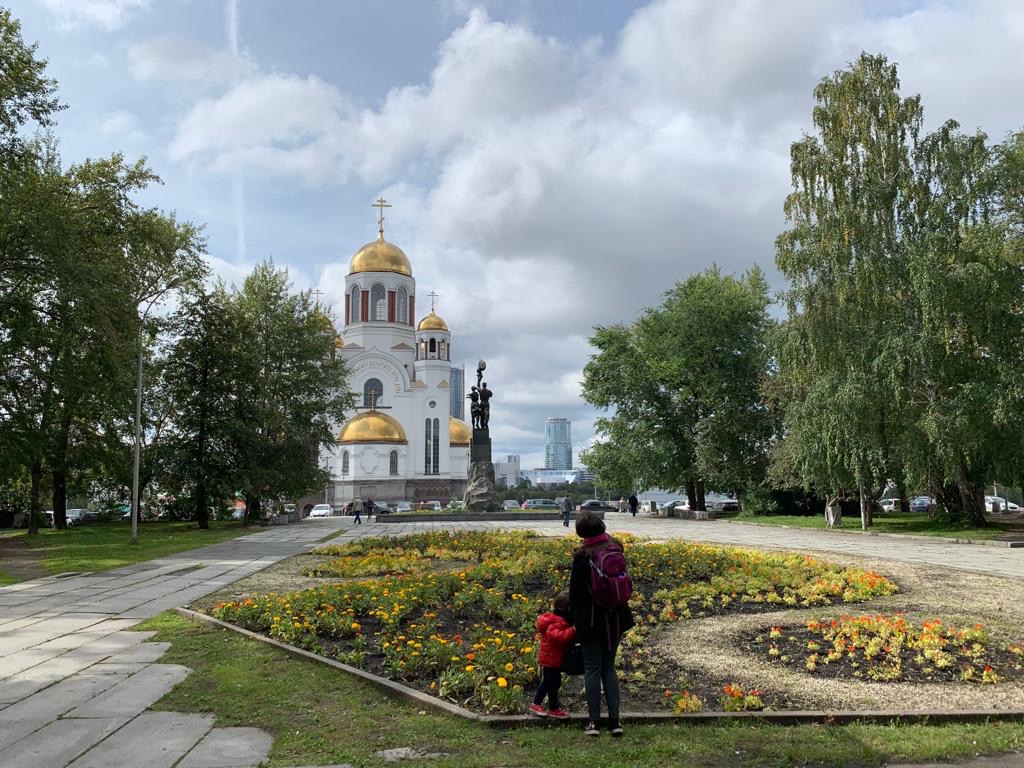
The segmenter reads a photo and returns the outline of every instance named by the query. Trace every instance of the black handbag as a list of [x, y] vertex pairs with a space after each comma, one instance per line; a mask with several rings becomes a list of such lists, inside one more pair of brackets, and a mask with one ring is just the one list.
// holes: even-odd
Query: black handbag
[[562, 669], [562, 673], [569, 675], [582, 675], [584, 672], [584, 665], [582, 647], [579, 643], [574, 643], [567, 648], [563, 662]]

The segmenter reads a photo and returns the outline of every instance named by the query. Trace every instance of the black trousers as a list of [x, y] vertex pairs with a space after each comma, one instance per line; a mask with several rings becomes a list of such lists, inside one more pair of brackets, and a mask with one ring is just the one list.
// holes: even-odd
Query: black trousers
[[534, 703], [539, 705], [542, 704], [546, 695], [548, 699], [548, 706], [549, 710], [555, 710], [560, 708], [559, 701], [559, 693], [561, 682], [561, 668], [557, 667], [542, 667], [542, 678], [534, 699]]

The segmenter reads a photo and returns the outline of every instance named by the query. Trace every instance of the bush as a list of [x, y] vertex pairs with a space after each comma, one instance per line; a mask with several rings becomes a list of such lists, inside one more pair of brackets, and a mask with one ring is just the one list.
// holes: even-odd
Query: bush
[[779, 506], [770, 491], [764, 488], [756, 488], [743, 494], [741, 500], [741, 510], [742, 514], [756, 516], [777, 514]]

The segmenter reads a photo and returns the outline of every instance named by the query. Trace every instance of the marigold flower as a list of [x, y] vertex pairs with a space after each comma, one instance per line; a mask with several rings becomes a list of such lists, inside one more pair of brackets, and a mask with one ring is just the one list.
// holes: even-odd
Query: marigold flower
[[497, 683], [498, 687], [502, 688], [506, 688], [508, 684], [508, 682], [504, 677], [500, 677], [497, 679]]

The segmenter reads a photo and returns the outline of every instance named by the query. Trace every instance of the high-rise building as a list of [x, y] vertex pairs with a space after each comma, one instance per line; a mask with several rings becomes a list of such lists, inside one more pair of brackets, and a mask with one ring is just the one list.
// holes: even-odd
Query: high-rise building
[[549, 417], [545, 423], [545, 469], [572, 470], [572, 462], [571, 421], [563, 417]]
[[499, 485], [503, 484], [507, 487], [513, 487], [519, 484], [521, 478], [520, 463], [520, 455], [506, 455], [506, 460], [502, 461], [494, 462], [495, 478]]
[[450, 372], [450, 396], [451, 400], [450, 407], [452, 416], [461, 420], [465, 420], [465, 371], [464, 366], [452, 366]]

